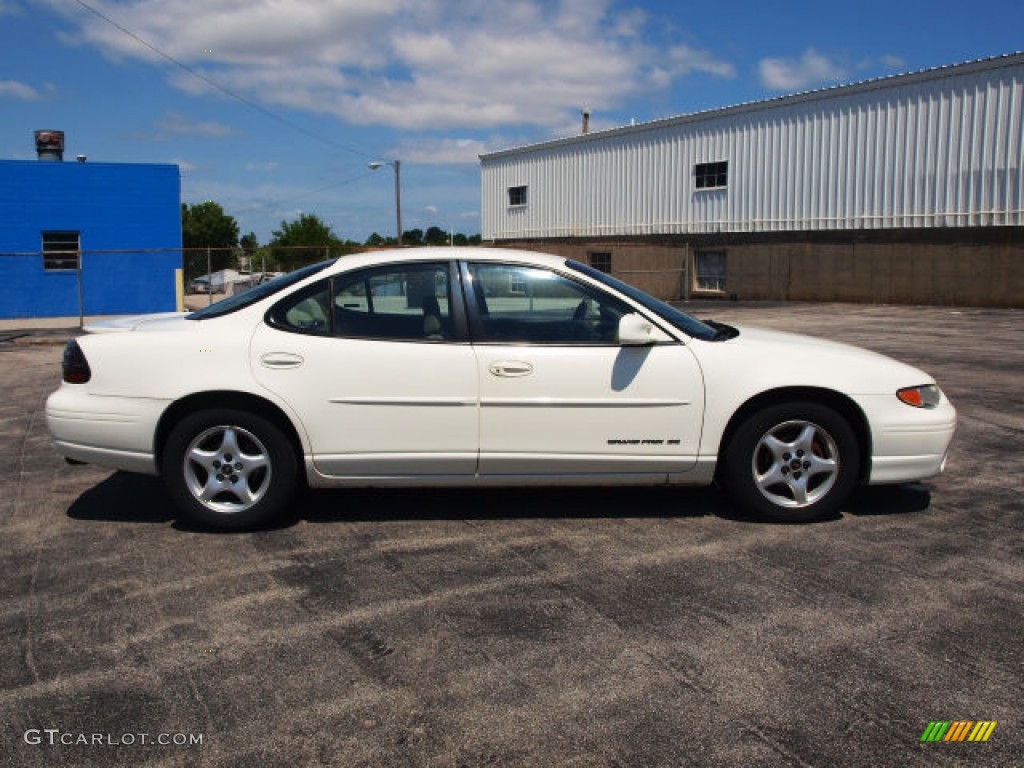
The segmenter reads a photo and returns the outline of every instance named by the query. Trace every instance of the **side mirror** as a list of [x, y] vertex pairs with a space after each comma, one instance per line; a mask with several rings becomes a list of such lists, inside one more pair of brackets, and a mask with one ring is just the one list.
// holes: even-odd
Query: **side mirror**
[[632, 313], [623, 316], [619, 321], [618, 332], [619, 343], [624, 346], [638, 346], [654, 344], [657, 340], [654, 325], [638, 314]]

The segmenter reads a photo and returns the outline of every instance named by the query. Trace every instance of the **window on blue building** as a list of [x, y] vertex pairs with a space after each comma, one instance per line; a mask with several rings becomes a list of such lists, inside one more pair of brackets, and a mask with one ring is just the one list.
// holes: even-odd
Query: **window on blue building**
[[78, 268], [79, 250], [79, 231], [51, 231], [42, 233], [42, 250], [44, 271], [74, 270]]

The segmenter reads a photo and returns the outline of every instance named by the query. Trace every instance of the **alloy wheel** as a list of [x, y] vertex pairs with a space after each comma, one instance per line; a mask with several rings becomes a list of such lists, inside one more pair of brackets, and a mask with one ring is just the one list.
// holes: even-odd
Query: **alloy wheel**
[[269, 452], [259, 438], [247, 430], [237, 426], [219, 425], [204, 430], [190, 442], [184, 453], [184, 475], [186, 487], [200, 504], [218, 513], [233, 513], [244, 512], [258, 503], [271, 486], [272, 469]]
[[755, 485], [761, 494], [774, 505], [790, 508], [801, 508], [810, 506], [829, 493], [838, 478], [840, 469], [840, 457], [836, 442], [826, 430], [813, 422], [802, 420], [791, 420], [776, 425], [763, 434], [755, 446], [751, 464]]

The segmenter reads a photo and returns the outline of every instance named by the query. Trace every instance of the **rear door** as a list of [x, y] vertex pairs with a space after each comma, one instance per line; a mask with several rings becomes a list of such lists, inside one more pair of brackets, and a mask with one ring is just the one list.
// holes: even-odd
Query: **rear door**
[[477, 361], [466, 338], [461, 298], [453, 302], [452, 269], [450, 262], [401, 262], [337, 275], [281, 300], [268, 314], [268, 322], [258, 328], [251, 346], [252, 367], [259, 382], [288, 402], [303, 423], [313, 448], [313, 461], [320, 474], [337, 477], [473, 476], [477, 466]]

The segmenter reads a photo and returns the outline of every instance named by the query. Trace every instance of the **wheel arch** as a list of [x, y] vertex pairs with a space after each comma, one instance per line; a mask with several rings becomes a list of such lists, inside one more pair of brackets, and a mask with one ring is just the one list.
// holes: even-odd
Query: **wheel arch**
[[217, 390], [193, 393], [174, 402], [164, 411], [158, 422], [154, 438], [154, 452], [158, 471], [162, 471], [163, 452], [169, 435], [175, 423], [190, 413], [205, 410], [228, 409], [252, 413], [266, 418], [282, 431], [295, 452], [296, 460], [301, 467], [303, 459], [303, 451], [302, 442], [294, 423], [280, 407], [267, 399], [251, 393], [227, 390]]
[[764, 408], [798, 401], [803, 402], [812, 402], [832, 408], [847, 421], [857, 438], [859, 458], [859, 481], [864, 483], [870, 475], [870, 462], [872, 451], [871, 433], [867, 418], [857, 403], [847, 396], [834, 390], [815, 387], [782, 387], [759, 393], [746, 401], [733, 413], [722, 435], [718, 450], [717, 474], [721, 466], [721, 459], [738, 427], [752, 414]]

